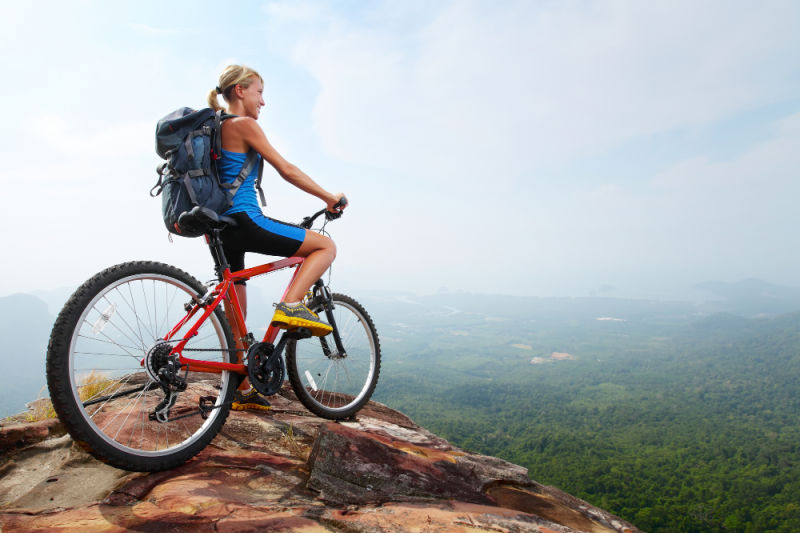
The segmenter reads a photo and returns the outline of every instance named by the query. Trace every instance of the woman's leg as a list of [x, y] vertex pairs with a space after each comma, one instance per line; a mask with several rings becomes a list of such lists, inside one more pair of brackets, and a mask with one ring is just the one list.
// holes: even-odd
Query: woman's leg
[[247, 318], [247, 296], [246, 285], [242, 284], [234, 284], [234, 288], [236, 293], [240, 308], [245, 319]]
[[306, 258], [299, 271], [286, 294], [285, 302], [300, 302], [312, 284], [318, 280], [331, 265], [336, 256], [336, 245], [330, 238], [311, 231], [306, 231], [306, 237], [301, 246], [294, 255]]

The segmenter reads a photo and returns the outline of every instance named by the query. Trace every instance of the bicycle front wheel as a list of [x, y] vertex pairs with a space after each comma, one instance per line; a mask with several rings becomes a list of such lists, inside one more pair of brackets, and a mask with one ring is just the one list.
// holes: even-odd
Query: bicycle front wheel
[[[370, 398], [377, 384], [380, 370], [380, 342], [371, 318], [360, 304], [348, 296], [333, 293], [333, 315], [336, 331], [324, 337], [313, 337], [301, 340], [288, 340], [286, 354], [289, 379], [294, 391], [305, 407], [320, 417], [336, 420], [350, 417], [363, 407]], [[339, 352], [333, 336], [337, 331], [345, 351]], [[322, 308], [313, 310], [324, 316]]]
[[[172, 266], [153, 262], [130, 262], [108, 268], [84, 283], [68, 301], [55, 322], [48, 347], [47, 362], [47, 381], [55, 410], [73, 438], [96, 457], [119, 468], [137, 471], [155, 471], [171, 468], [184, 462], [202, 450], [216, 434], [228, 416], [229, 404], [238, 381], [237, 376], [230, 373], [172, 371], [173, 384], [185, 380], [185, 388], [173, 385], [171, 394], [167, 394], [162, 387], [158, 372], [168, 366], [173, 343], [162, 340], [206, 291], [201, 283], [188, 274]], [[228, 323], [220, 309], [215, 309], [184, 349], [189, 358], [221, 362], [235, 362], [235, 348]], [[196, 319], [183, 326], [172, 338], [179, 341], [200, 315], [196, 314]], [[169, 408], [166, 400], [175, 401]]]

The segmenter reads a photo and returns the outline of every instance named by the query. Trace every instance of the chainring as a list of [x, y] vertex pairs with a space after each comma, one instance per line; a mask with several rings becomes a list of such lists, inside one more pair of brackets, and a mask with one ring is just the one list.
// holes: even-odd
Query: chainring
[[272, 395], [278, 392], [282, 386], [285, 374], [285, 366], [282, 358], [271, 343], [261, 342], [252, 345], [248, 351], [247, 357], [248, 375], [251, 385], [261, 394], [267, 396]]

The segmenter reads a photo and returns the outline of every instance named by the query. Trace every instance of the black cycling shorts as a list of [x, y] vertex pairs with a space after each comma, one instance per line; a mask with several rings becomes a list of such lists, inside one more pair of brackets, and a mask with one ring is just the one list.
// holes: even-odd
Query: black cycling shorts
[[[290, 257], [296, 253], [302, 244], [305, 237], [305, 229], [295, 225], [275, 220], [263, 215], [254, 220], [247, 213], [242, 212], [227, 215], [236, 220], [238, 227], [227, 227], [221, 235], [225, 255], [233, 272], [244, 269], [244, 252], [255, 252], [267, 255]], [[236, 284], [245, 284], [243, 280]]]

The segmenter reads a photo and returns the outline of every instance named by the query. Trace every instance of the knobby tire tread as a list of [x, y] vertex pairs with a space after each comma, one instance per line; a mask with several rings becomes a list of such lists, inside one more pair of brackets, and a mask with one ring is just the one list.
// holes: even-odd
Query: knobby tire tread
[[[96, 434], [82, 416], [72, 393], [69, 371], [69, 352], [73, 332], [82, 313], [93, 297], [110, 284], [124, 277], [139, 274], [158, 274], [172, 277], [184, 283], [201, 295], [205, 292], [203, 285], [193, 276], [171, 265], [149, 261], [133, 261], [112, 266], [98, 273], [81, 285], [69, 299], [57, 317], [49, 339], [46, 364], [46, 377], [54, 409], [74, 441], [96, 458], [118, 468], [131, 471], [158, 471], [172, 468], [184, 463], [202, 450], [216, 435], [228, 417], [230, 408], [229, 404], [238, 380], [231, 378], [226, 391], [220, 391], [224, 396], [224, 402], [216, 419], [203, 435], [188, 447], [172, 454], [159, 457], [142, 457], [112, 448]], [[231, 329], [223, 313], [216, 308], [229, 350], [235, 350]]]

